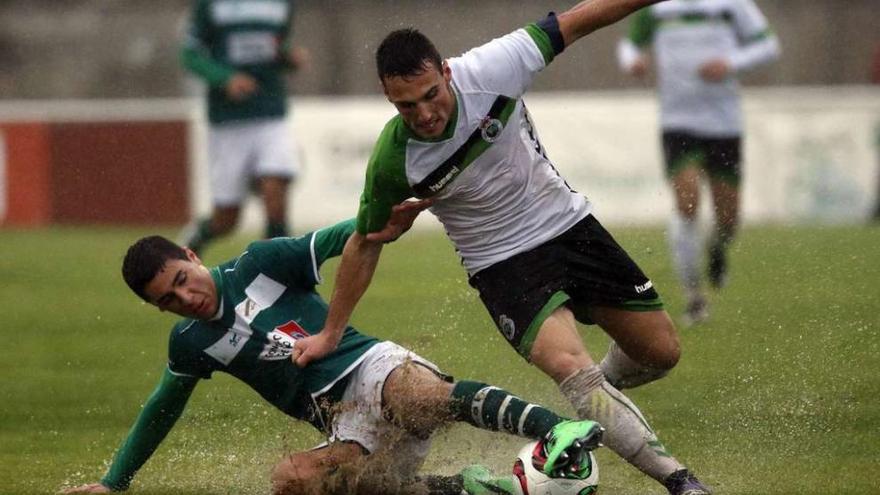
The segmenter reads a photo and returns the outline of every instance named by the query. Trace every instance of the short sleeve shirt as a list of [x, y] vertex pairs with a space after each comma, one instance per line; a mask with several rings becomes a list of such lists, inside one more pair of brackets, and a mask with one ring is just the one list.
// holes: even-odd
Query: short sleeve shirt
[[183, 320], [172, 329], [169, 344], [169, 369], [176, 374], [207, 378], [217, 371], [228, 373], [243, 381], [268, 401], [289, 415], [311, 421], [315, 419], [315, 399], [333, 389], [363, 359], [364, 353], [377, 343], [376, 339], [361, 334], [351, 327], [346, 328], [338, 348], [331, 354], [300, 369], [289, 359], [295, 340], [321, 331], [327, 314], [327, 305], [315, 290], [315, 285], [320, 282], [319, 267], [326, 258], [340, 254], [346, 240], [354, 229], [354, 221], [349, 221], [297, 238], [280, 238], [252, 243], [242, 255], [211, 270], [221, 300], [218, 312], [211, 321]]
[[471, 275], [509, 257], [537, 246], [564, 232], [588, 214], [591, 207], [586, 198], [571, 189], [554, 168], [541, 143], [532, 118], [522, 100], [535, 75], [549, 63], [555, 55], [544, 29], [535, 23], [447, 61], [452, 72], [451, 86], [455, 97], [456, 107], [443, 136], [437, 140], [426, 141], [417, 138], [398, 115], [388, 122], [375, 145], [369, 164], [358, 216], [358, 232], [365, 233], [380, 230], [388, 220], [392, 205], [413, 196], [435, 198], [431, 210], [442, 223]]

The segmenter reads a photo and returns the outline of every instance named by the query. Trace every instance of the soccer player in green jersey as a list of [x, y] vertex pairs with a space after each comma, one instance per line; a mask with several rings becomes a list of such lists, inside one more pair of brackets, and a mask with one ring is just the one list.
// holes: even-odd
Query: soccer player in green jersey
[[[414, 28], [394, 31], [385, 38], [376, 52], [377, 70], [387, 98], [399, 112], [384, 128], [371, 155], [358, 215], [357, 232], [350, 237], [342, 257], [326, 325], [320, 333], [302, 340], [297, 362], [303, 366], [326, 355], [339, 345], [351, 313], [370, 282], [383, 247], [367, 235], [384, 229], [395, 204], [411, 197], [426, 198], [460, 255], [465, 269], [503, 337], [524, 357], [553, 379], [581, 417], [606, 425], [605, 444], [624, 459], [665, 486], [672, 495], [696, 495], [710, 493], [682, 463], [668, 453], [637, 407], [619, 390], [662, 378], [679, 360], [680, 348], [677, 332], [650, 280], [593, 216], [591, 203], [562, 180], [549, 159], [522, 98], [536, 75], [576, 40], [658, 0], [593, 0], [580, 3], [557, 16], [553, 14], [456, 57], [443, 60], [432, 43]], [[615, 342], [599, 365], [592, 360], [577, 330], [576, 321], [598, 324]]]
[[[603, 430], [596, 422], [565, 419], [540, 406], [529, 403], [497, 387], [474, 381], [453, 381], [429, 361], [390, 342], [382, 342], [347, 326], [335, 351], [301, 369], [292, 360], [299, 341], [323, 328], [327, 306], [315, 290], [322, 262], [339, 254], [355, 226], [353, 219], [297, 238], [280, 238], [252, 243], [242, 255], [213, 268], [205, 267], [194, 252], [158, 236], [145, 237], [130, 247], [123, 263], [123, 275], [130, 288], [151, 305], [184, 317], [170, 332], [167, 369], [100, 482], [68, 489], [66, 493], [105, 493], [127, 489], [139, 468], [148, 460], [178, 420], [197, 384], [217, 372], [228, 373], [244, 382], [275, 407], [294, 418], [305, 420], [328, 435], [328, 441], [312, 450], [285, 456], [276, 466], [272, 480], [274, 493], [412, 493], [443, 495], [513, 493], [512, 478], [493, 478], [487, 469], [472, 465], [456, 476], [415, 476], [430, 447], [430, 433], [447, 421], [461, 421], [485, 429], [540, 439], [544, 447], [534, 463], [550, 476], [589, 476], [589, 450], [598, 447]], [[403, 210], [404, 216], [416, 210]]]
[[265, 238], [288, 235], [287, 190], [298, 169], [294, 138], [285, 121], [287, 110], [286, 72], [306, 65], [309, 57], [307, 49], [292, 44], [291, 32], [294, 10], [293, 0], [193, 0], [193, 6], [181, 55], [183, 66], [207, 84], [208, 136], [208, 159], [213, 207], [210, 217], [197, 220], [183, 232], [181, 242], [199, 253], [208, 242], [231, 231], [238, 222], [241, 206], [252, 184], [256, 183], [265, 208], [266, 220]]
[[657, 75], [663, 150], [667, 173], [674, 196], [676, 212], [672, 219], [668, 237], [672, 256], [688, 301], [682, 322], [690, 326], [709, 317], [707, 298], [702, 288], [701, 263], [701, 237], [698, 219], [701, 179], [706, 176], [711, 192], [715, 222], [708, 244], [708, 280], [718, 290], [726, 284], [728, 271], [727, 253], [739, 222], [739, 194], [741, 178], [742, 120], [737, 76], [743, 72], [776, 59], [779, 54], [779, 45], [764, 16], [752, 0], [670, 0], [642, 10], [633, 17], [629, 34], [619, 45], [618, 58], [623, 69], [637, 78], [647, 73], [649, 50], [653, 53]]

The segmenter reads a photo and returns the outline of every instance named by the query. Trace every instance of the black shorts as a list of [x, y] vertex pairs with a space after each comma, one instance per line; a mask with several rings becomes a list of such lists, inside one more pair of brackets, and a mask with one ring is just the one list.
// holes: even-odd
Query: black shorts
[[700, 137], [687, 132], [667, 131], [662, 134], [662, 140], [667, 176], [672, 177], [687, 163], [696, 162], [703, 167], [711, 179], [719, 179], [734, 185], [738, 185], [741, 179], [741, 137], [719, 138], [710, 138]]
[[577, 320], [586, 324], [592, 324], [587, 311], [592, 306], [609, 306], [635, 311], [651, 311], [663, 309], [663, 304], [652, 283], [636, 264], [591, 214], [564, 233], [531, 250], [513, 256], [478, 272], [469, 279], [470, 284], [479, 291], [480, 297], [503, 336], [527, 360], [540, 326], [553, 311], [564, 304], [572, 310]]

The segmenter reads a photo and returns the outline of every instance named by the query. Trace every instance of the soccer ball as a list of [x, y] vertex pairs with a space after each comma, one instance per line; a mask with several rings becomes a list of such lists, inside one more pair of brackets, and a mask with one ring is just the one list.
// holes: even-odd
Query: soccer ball
[[592, 452], [588, 453], [588, 461], [590, 465], [589, 476], [584, 479], [552, 478], [535, 468], [532, 462], [533, 453], [539, 448], [537, 440], [524, 446], [518, 454], [513, 468], [514, 482], [514, 494], [519, 495], [585, 495], [597, 493], [599, 480], [598, 465]]

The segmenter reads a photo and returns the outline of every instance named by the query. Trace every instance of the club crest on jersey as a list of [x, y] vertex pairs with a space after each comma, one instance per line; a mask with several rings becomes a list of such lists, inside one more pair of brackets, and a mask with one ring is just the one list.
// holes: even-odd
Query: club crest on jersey
[[513, 320], [505, 315], [501, 314], [499, 318], [499, 328], [502, 333], [507, 340], [512, 341], [515, 335], [515, 324]]
[[276, 327], [275, 330], [279, 331], [290, 336], [296, 340], [304, 338], [311, 335], [295, 321], [291, 320], [284, 324]]
[[290, 321], [277, 327], [271, 332], [266, 335], [266, 343], [260, 355], [260, 359], [265, 360], [279, 360], [289, 358], [295, 345], [296, 341], [311, 335], [295, 321]]
[[484, 141], [491, 143], [497, 140], [504, 128], [504, 124], [498, 119], [487, 116], [482, 121], [479, 127], [481, 132], [481, 136]]

